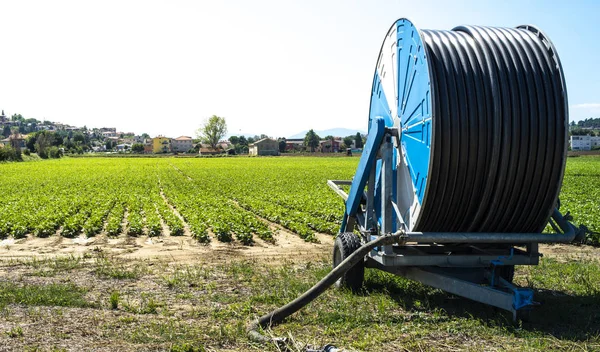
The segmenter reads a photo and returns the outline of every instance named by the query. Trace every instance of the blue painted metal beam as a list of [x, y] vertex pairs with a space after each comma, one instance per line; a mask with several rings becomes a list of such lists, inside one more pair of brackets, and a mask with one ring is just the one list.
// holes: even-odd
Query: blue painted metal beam
[[385, 121], [383, 117], [377, 117], [371, 120], [371, 125], [369, 129], [369, 132], [357, 170], [353, 179], [352, 183], [346, 204], [346, 212], [344, 218], [344, 224], [346, 221], [348, 216], [353, 216], [357, 213], [364, 190], [371, 170], [374, 166], [379, 148], [383, 140], [385, 133]]

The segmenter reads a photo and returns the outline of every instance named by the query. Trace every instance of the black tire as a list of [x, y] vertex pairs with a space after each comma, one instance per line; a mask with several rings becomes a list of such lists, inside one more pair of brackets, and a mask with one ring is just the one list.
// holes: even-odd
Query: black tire
[[[356, 250], [361, 247], [360, 237], [356, 234], [346, 232], [348, 233], [342, 233], [338, 235], [334, 243], [333, 256], [333, 266], [334, 268], [351, 255]], [[360, 261], [343, 275], [335, 284], [336, 287], [341, 288], [343, 287], [351, 289], [353, 291], [357, 291], [362, 288], [364, 279], [364, 261]]]

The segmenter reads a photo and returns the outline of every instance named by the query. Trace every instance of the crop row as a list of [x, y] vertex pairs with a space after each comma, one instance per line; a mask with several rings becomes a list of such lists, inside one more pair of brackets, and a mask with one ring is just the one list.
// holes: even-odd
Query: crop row
[[[45, 237], [58, 233], [66, 237], [93, 236], [103, 232], [110, 236], [125, 234], [132, 236], [159, 236], [166, 230], [173, 236], [183, 235], [186, 227], [199, 242], [209, 242], [211, 237], [223, 242], [236, 241], [249, 245], [259, 238], [268, 242], [274, 242], [270, 222], [276, 223], [291, 230], [307, 240], [314, 240], [314, 232], [334, 233], [339, 225], [337, 219], [343, 208], [341, 201], [325, 188], [325, 181], [330, 175], [338, 178], [351, 175], [355, 163], [342, 159], [342, 166], [317, 165], [323, 161], [303, 159], [292, 160], [256, 159], [210, 160], [186, 159], [54, 159], [41, 163], [0, 164], [0, 238], [11, 236], [19, 238], [28, 234]], [[23, 175], [29, 175], [25, 183]]]
[[[19, 238], [30, 234], [44, 238], [58, 232], [66, 237], [93, 236], [103, 232], [110, 236], [125, 234], [132, 236], [159, 236], [166, 230], [173, 236], [183, 235], [187, 228], [199, 242], [208, 242], [212, 238], [222, 241], [237, 241], [250, 245], [258, 238], [267, 241], [274, 241], [270, 222], [285, 227], [308, 241], [315, 240], [315, 232], [336, 234], [343, 209], [343, 202], [326, 187], [326, 179], [351, 179], [355, 170], [358, 158], [246, 158], [218, 159], [112, 159], [95, 158], [91, 159], [68, 159], [29, 163], [0, 164], [0, 238], [11, 236]], [[563, 211], [570, 210], [576, 224], [585, 224], [593, 233], [588, 236], [588, 243], [600, 245], [600, 157], [582, 157], [568, 159], [561, 197]]]

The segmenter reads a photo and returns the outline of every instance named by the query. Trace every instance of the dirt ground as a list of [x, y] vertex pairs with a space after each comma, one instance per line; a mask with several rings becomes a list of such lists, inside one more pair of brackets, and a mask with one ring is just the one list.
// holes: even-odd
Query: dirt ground
[[[7, 296], [16, 298], [0, 310], [0, 351], [195, 351], [232, 350], [250, 351], [265, 350], [265, 346], [257, 345], [247, 339], [245, 329], [248, 322], [294, 298], [305, 290], [329, 269], [334, 237], [317, 233], [318, 243], [309, 243], [292, 233], [280, 228], [274, 228], [275, 243], [268, 243], [256, 238], [253, 246], [220, 242], [214, 237], [209, 244], [201, 244], [189, 235], [180, 236], [132, 237], [124, 235], [111, 239], [103, 234], [90, 238], [66, 238], [56, 235], [46, 238], [27, 237], [19, 240], [7, 239], [0, 242], [0, 281]], [[329, 290], [324, 297], [275, 330], [276, 335], [292, 332], [295, 339], [320, 345], [334, 340], [341, 346], [350, 346], [357, 340], [356, 350], [373, 350], [374, 346], [383, 351], [410, 350], [505, 350], [505, 346], [515, 342], [515, 337], [503, 327], [493, 330], [503, 316], [484, 307], [472, 311], [494, 321], [482, 333], [479, 319], [474, 324], [456, 312], [474, 305], [470, 302], [462, 304], [432, 289], [417, 288], [405, 289], [386, 282], [383, 292], [377, 292], [378, 283], [371, 283], [371, 293], [363, 296]], [[545, 256], [567, 261], [599, 259], [599, 251], [591, 246], [542, 245], [539, 250]], [[349, 337], [364, 332], [360, 319], [350, 318], [358, 305], [367, 313], [369, 326], [381, 320], [379, 342]], [[435, 307], [446, 303], [434, 303], [426, 309], [416, 308], [412, 302], [432, 302], [438, 300], [453, 302], [449, 307], [459, 306], [448, 316], [439, 313]], [[60, 299], [66, 292], [50, 292], [57, 289], [82, 290], [83, 304], [74, 298], [66, 303], [47, 302], [43, 300]], [[571, 338], [554, 339], [549, 350], [573, 349]], [[398, 325], [384, 323], [392, 318], [422, 335], [398, 334]], [[471, 337], [446, 333], [457, 325]], [[598, 347], [593, 340], [585, 340], [580, 347]], [[545, 340], [546, 336], [525, 335], [529, 338]], [[342, 338], [334, 332], [340, 329], [345, 331]], [[490, 346], [492, 335], [496, 345]], [[114, 294], [117, 298], [112, 308]]]
[[282, 257], [287, 260], [302, 261], [331, 252], [333, 244], [333, 237], [325, 234], [316, 234], [320, 243], [309, 243], [294, 234], [282, 229], [276, 229], [274, 233], [275, 243], [268, 243], [256, 237], [254, 245], [248, 246], [236, 242], [228, 243], [219, 242], [216, 238], [212, 238], [210, 244], [202, 244], [190, 236], [176, 236], [164, 235], [156, 237], [141, 236], [136, 238], [124, 235], [114, 238], [110, 238], [103, 234], [90, 238], [82, 236], [75, 238], [67, 238], [56, 235], [45, 238], [39, 238], [29, 235], [25, 238], [16, 240], [10, 238], [0, 241], [0, 259], [38, 257], [49, 257], [71, 255], [82, 255], [86, 253], [102, 252], [112, 256], [131, 259], [166, 259], [172, 262], [185, 263], [190, 263], [198, 261], [215, 263], [237, 259], [257, 259], [276, 264]]
[[[216, 238], [212, 238], [210, 243], [206, 244], [199, 243], [189, 235], [179, 236], [164, 235], [156, 237], [141, 236], [135, 237], [123, 235], [112, 239], [103, 234], [90, 238], [82, 236], [75, 238], [67, 238], [57, 235], [46, 238], [39, 238], [29, 235], [25, 238], [16, 240], [11, 238], [0, 241], [0, 259], [23, 259], [31, 257], [52, 257], [70, 255], [83, 255], [87, 253], [102, 252], [112, 256], [127, 259], [161, 259], [184, 264], [198, 262], [217, 263], [240, 259], [258, 260], [276, 265], [280, 260], [303, 262], [316, 257], [321, 258], [330, 255], [334, 239], [331, 235], [316, 233], [319, 243], [308, 243], [293, 233], [281, 228], [274, 228], [275, 243], [268, 243], [256, 237], [254, 245], [248, 246], [236, 242], [228, 243], [219, 242]], [[546, 257], [570, 259], [582, 258], [587, 259], [600, 259], [600, 252], [595, 247], [583, 245], [579, 246], [560, 244], [546, 245], [542, 244], [539, 251]]]

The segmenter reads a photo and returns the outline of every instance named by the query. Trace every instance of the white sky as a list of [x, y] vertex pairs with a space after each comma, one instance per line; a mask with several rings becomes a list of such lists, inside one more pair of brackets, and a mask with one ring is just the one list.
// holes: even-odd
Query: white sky
[[476, 24], [513, 26], [525, 23], [538, 24], [557, 45], [567, 76], [572, 118], [577, 120], [600, 112], [597, 38], [600, 34], [596, 20], [598, 7], [593, 1], [569, 5], [560, 2], [542, 1], [538, 3], [513, 0], [503, 2], [423, 1], [271, 1], [267, 0], [245, 1], [156, 1], [65, 1], [0, 0], [0, 106], [7, 114], [20, 113], [24, 116], [90, 127], [116, 127], [119, 131], [172, 136], [193, 135], [204, 119], [214, 114], [227, 118], [230, 134], [267, 134], [275, 137], [291, 135], [303, 130], [342, 127], [366, 130], [372, 76], [380, 45], [389, 26], [399, 17], [409, 17], [419, 28], [448, 29], [461, 24]]

